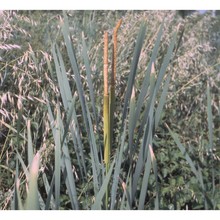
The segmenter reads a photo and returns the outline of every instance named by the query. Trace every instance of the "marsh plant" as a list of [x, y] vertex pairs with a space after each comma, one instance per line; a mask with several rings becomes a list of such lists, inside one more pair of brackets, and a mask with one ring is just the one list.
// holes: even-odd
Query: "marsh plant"
[[[175, 11], [94, 11], [38, 12], [8, 12], [1, 14], [2, 25], [1, 34], [4, 43], [0, 47], [3, 51], [1, 55], [0, 92], [1, 108], [0, 116], [1, 130], [0, 179], [1, 209], [39, 209], [43, 210], [80, 209], [132, 210], [139, 209], [219, 209], [219, 166], [218, 131], [219, 104], [217, 96], [219, 83], [217, 76], [219, 55], [215, 49], [217, 44], [210, 40], [215, 30], [216, 19], [208, 13], [202, 16], [195, 13], [183, 20]], [[209, 28], [205, 33], [198, 32], [202, 27]], [[26, 36], [26, 42], [20, 36]]]

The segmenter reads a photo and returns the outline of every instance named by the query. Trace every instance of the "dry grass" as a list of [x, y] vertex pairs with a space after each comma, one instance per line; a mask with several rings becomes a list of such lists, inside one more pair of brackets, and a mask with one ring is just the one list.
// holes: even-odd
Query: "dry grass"
[[[122, 12], [105, 11], [90, 12], [68, 11], [71, 41], [74, 49], [85, 99], [88, 105], [87, 110], [94, 113], [91, 118], [91, 126], [86, 128], [82, 126], [84, 118], [80, 104], [80, 97], [75, 80], [69, 57], [66, 51], [64, 40], [62, 39], [60, 17], [53, 13], [47, 23], [41, 26], [41, 21], [33, 18], [28, 14], [16, 12], [4, 12], [4, 16], [0, 17], [1, 21], [0, 36], [2, 40], [0, 58], [0, 144], [1, 150], [0, 157], [1, 209], [9, 209], [13, 196], [17, 151], [21, 155], [23, 162], [28, 166], [27, 150], [28, 138], [27, 121], [31, 120], [30, 127], [34, 155], [40, 149], [46, 149], [42, 152], [39, 179], [39, 189], [45, 202], [49, 194], [45, 188], [46, 184], [45, 173], [50, 184], [52, 180], [52, 174], [55, 169], [55, 144], [48, 112], [47, 99], [54, 115], [65, 122], [68, 117], [66, 108], [63, 104], [59, 83], [55, 71], [54, 56], [51, 51], [51, 42], [57, 42], [63, 58], [66, 74], [74, 100], [77, 134], [80, 139], [74, 139], [70, 131], [66, 133], [67, 144], [70, 149], [73, 177], [76, 181], [76, 187], [79, 203], [79, 208], [90, 208], [93, 203], [94, 185], [96, 180], [100, 188], [100, 183], [105, 183], [103, 174], [95, 179], [91, 161], [88, 134], [88, 129], [92, 129], [94, 133], [94, 138], [97, 142], [98, 158], [102, 155], [102, 124], [103, 62], [103, 47], [102, 36], [105, 30], [112, 34], [115, 23], [123, 16], [123, 23], [118, 34], [118, 72], [116, 80], [116, 109], [115, 142], [111, 158], [117, 158], [123, 164], [119, 179], [121, 183], [118, 188], [118, 194], [114, 196], [123, 205], [111, 203], [110, 207], [125, 208], [141, 208], [150, 209], [154, 208], [156, 182], [154, 176], [150, 174], [151, 169], [141, 173], [141, 177], [149, 177], [149, 189], [146, 193], [148, 199], [144, 200], [145, 194], [138, 184], [136, 195], [141, 195], [141, 203], [135, 198], [133, 204], [130, 203], [133, 198], [129, 191], [129, 186], [130, 165], [123, 155], [121, 150], [117, 150], [116, 145], [130, 149], [128, 134], [120, 132], [116, 125], [122, 122], [122, 109], [125, 98], [133, 55], [141, 22], [146, 21], [147, 29], [137, 68], [136, 80], [131, 91], [132, 97], [138, 97], [141, 93], [141, 86], [145, 76], [159, 30], [159, 26], [164, 19], [164, 28], [158, 55], [155, 61], [155, 79], [150, 80], [156, 80], [164, 57], [173, 35], [180, 25], [184, 25], [185, 29], [179, 50], [168, 68], [171, 78], [165, 109], [162, 113], [162, 122], [157, 129], [152, 145], [154, 150], [151, 154], [152, 164], [156, 157], [162, 197], [159, 206], [165, 210], [176, 194], [179, 199], [173, 206], [178, 209], [189, 207], [194, 208], [212, 208], [219, 209], [219, 204], [214, 202], [203, 205], [201, 193], [191, 176], [191, 172], [176, 146], [185, 146], [190, 157], [194, 158], [192, 163], [199, 164], [202, 168], [201, 174], [209, 197], [215, 201], [219, 201], [219, 194], [215, 191], [211, 194], [213, 187], [218, 188], [219, 154], [219, 119], [219, 77], [219, 62], [218, 45], [213, 36], [218, 23], [217, 18], [213, 18], [208, 14], [202, 17], [195, 14], [189, 17], [184, 21], [176, 15], [174, 11], [136, 11]], [[60, 208], [72, 208], [70, 199], [65, 196], [65, 181], [61, 180], [61, 195]], [[19, 165], [20, 188], [22, 200], [26, 197], [25, 188], [24, 169]], [[213, 121], [213, 134], [212, 141], [214, 162], [207, 156], [210, 137], [210, 117]], [[163, 122], [167, 123], [172, 132], [178, 133], [182, 145], [173, 143]], [[180, 182], [173, 186], [171, 180], [177, 179], [183, 175], [184, 181], [190, 183], [186, 186]], [[207, 83], [210, 87], [210, 91], [209, 118], [207, 115]], [[137, 122], [134, 134], [134, 140], [141, 139], [136, 131], [141, 127], [141, 121]], [[95, 101], [91, 102], [91, 85], [88, 80], [89, 67]], [[78, 155], [77, 150], [70, 146], [83, 146], [83, 151]], [[170, 161], [180, 161], [184, 170], [177, 164], [171, 166]], [[138, 151], [134, 156], [133, 167], [138, 160]], [[113, 162], [111, 170], [113, 176], [113, 166], [119, 167], [119, 163]], [[84, 165], [79, 165], [83, 154], [85, 158]], [[159, 105], [159, 99], [155, 99], [155, 110]], [[161, 89], [169, 85], [164, 80]], [[42, 39], [47, 39], [45, 45], [41, 44]], [[44, 21], [46, 14], [38, 17]], [[45, 35], [38, 30], [47, 30]], [[163, 164], [166, 163], [168, 169], [166, 172]], [[215, 164], [215, 175], [211, 173]], [[193, 190], [193, 196], [189, 195], [189, 190]], [[159, 89], [158, 96], [162, 94], [163, 90]], [[147, 103], [148, 93], [143, 102]], [[144, 113], [142, 108], [140, 114], [141, 118]], [[171, 150], [167, 150], [166, 146], [170, 146]], [[214, 185], [208, 184], [213, 181], [214, 176]], [[60, 107], [60, 117], [57, 112]], [[88, 57], [89, 63], [84, 62]], [[110, 51], [109, 57], [113, 56]], [[130, 109], [129, 114], [133, 115]]]

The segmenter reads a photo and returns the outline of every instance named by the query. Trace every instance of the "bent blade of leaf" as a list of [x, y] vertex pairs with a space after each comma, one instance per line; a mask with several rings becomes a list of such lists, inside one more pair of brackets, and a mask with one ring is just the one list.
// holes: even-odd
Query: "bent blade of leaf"
[[39, 205], [38, 192], [37, 181], [39, 168], [40, 156], [39, 152], [38, 152], [33, 159], [30, 170], [29, 188], [29, 190], [27, 196], [26, 204], [25, 209], [28, 210], [39, 210]]

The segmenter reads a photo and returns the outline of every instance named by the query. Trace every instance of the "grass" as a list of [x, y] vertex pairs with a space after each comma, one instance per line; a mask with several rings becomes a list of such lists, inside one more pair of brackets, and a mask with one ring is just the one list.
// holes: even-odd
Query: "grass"
[[[115, 23], [101, 25], [93, 12], [86, 14], [81, 25], [79, 19], [74, 27], [70, 16], [71, 12], [64, 12], [59, 19], [60, 34], [51, 45], [51, 52], [34, 52], [30, 46], [28, 54], [29, 66], [24, 66], [24, 71], [18, 74], [20, 80], [16, 96], [8, 93], [6, 97], [11, 106], [14, 102], [19, 105], [10, 112], [11, 121], [1, 119], [1, 123], [7, 131], [5, 139], [0, 142], [4, 143], [0, 158], [2, 175], [12, 175], [12, 183], [8, 182], [12, 192], [9, 200], [1, 202], [2, 209], [8, 208], [17, 209], [54, 209], [58, 210], [67, 209], [77, 210], [82, 209], [132, 210], [137, 209], [186, 209], [219, 209], [218, 176], [218, 151], [216, 154], [216, 111], [220, 110], [215, 106], [212, 76], [201, 73], [190, 81], [182, 81], [174, 74], [181, 63], [178, 59], [185, 59], [182, 49], [188, 46], [186, 36], [182, 36], [183, 46], [178, 40], [179, 35], [178, 28], [169, 29], [176, 26], [168, 18], [163, 21], [148, 22], [137, 13], [131, 27], [127, 28], [129, 17], [133, 18], [134, 14], [128, 12], [124, 14], [122, 23], [117, 37], [117, 29], [120, 25], [121, 14], [115, 15]], [[194, 88], [193, 83], [205, 76], [209, 76], [205, 102], [201, 106], [203, 111], [198, 118], [186, 106], [188, 102], [178, 102], [178, 98], [183, 98], [188, 88]], [[184, 126], [183, 121], [188, 119], [196, 121], [189, 129], [195, 135], [189, 141], [184, 135], [187, 131], [178, 132], [178, 126]], [[200, 117], [206, 118], [207, 130], [204, 128], [201, 134], [194, 128]], [[107, 33], [113, 33], [113, 42], [108, 47]], [[188, 110], [186, 118], [182, 118], [183, 108]], [[111, 69], [107, 54], [113, 57]], [[104, 15], [110, 18], [114, 17], [113, 11]], [[98, 25], [102, 26], [101, 33], [95, 31]], [[33, 90], [29, 90], [25, 84], [32, 85]], [[8, 162], [15, 160], [15, 164], [9, 166]], [[108, 76], [107, 72], [112, 69], [112, 76]], [[195, 148], [198, 139], [201, 143]], [[102, 39], [105, 32], [104, 44]], [[6, 109], [2, 101], [1, 106]], [[118, 20], [118, 25], [113, 29]], [[0, 96], [3, 101], [5, 96]], [[209, 155], [203, 155], [207, 151]], [[136, 31], [131, 32], [129, 28]]]
[[[54, 184], [49, 187], [54, 187], [55, 203], [55, 209], [60, 209], [60, 205], [61, 177], [65, 179], [65, 184], [68, 191], [68, 196], [71, 202], [72, 209], [79, 209], [77, 196], [76, 181], [72, 172], [72, 165], [70, 161], [67, 133], [72, 131], [72, 126], [78, 124], [84, 128], [88, 136], [86, 140], [90, 147], [91, 163], [94, 186], [93, 190], [95, 202], [89, 205], [93, 209], [115, 209], [115, 196], [119, 193], [118, 184], [118, 180], [122, 167], [122, 159], [126, 161], [122, 156], [127, 152], [129, 156], [128, 160], [130, 165], [126, 183], [122, 181], [124, 189], [121, 196], [125, 193], [124, 204], [117, 204], [127, 209], [131, 209], [136, 197], [137, 179], [142, 182], [141, 186], [140, 201], [138, 208], [143, 208], [147, 190], [147, 184], [149, 180], [150, 168], [151, 163], [155, 175], [156, 187], [155, 209], [159, 209], [159, 190], [157, 180], [157, 165], [152, 146], [154, 121], [156, 116], [158, 125], [161, 111], [164, 104], [163, 99], [159, 104], [159, 109], [154, 117], [154, 102], [170, 59], [171, 59], [175, 41], [175, 37], [172, 41], [164, 58], [157, 79], [153, 71], [149, 77], [149, 71], [146, 72], [146, 78], [150, 78], [150, 82], [147, 87], [143, 84], [141, 92], [138, 98], [142, 98], [142, 101], [135, 101], [134, 84], [137, 67], [145, 36], [146, 29], [146, 25], [142, 23], [138, 34], [129, 76], [128, 77], [128, 87], [126, 91], [122, 115], [121, 130], [118, 135], [124, 134], [121, 142], [125, 142], [125, 134], [132, 135], [129, 138], [128, 149], [123, 149], [124, 146], [119, 142], [114, 144], [121, 146], [120, 150], [116, 152], [112, 161], [110, 161], [111, 140], [110, 136], [118, 126], [113, 124], [113, 112], [114, 108], [111, 108], [115, 101], [111, 98], [114, 97], [114, 87], [116, 75], [116, 60], [117, 56], [116, 52], [117, 30], [120, 27], [121, 19], [115, 29], [114, 35], [113, 68], [113, 78], [111, 82], [110, 97], [109, 99], [107, 83], [108, 74], [104, 75], [104, 129], [104, 160], [105, 166], [98, 156], [97, 145], [98, 141], [95, 137], [95, 132], [92, 125], [91, 114], [94, 112], [90, 112], [82, 84], [75, 54], [70, 42], [70, 37], [68, 21], [64, 13], [64, 21], [60, 21], [67, 51], [74, 74], [74, 79], [76, 86], [75, 94], [78, 96], [82, 112], [83, 120], [79, 122], [74, 112], [76, 112], [74, 99], [66, 74], [66, 70], [62, 56], [57, 45], [53, 46], [53, 54], [60, 93], [67, 120], [62, 120], [60, 105], [57, 103], [54, 109], [56, 113], [56, 119], [55, 119], [48, 99], [47, 101], [49, 117], [55, 145]], [[86, 172], [85, 159], [83, 145], [78, 145], [76, 150], [78, 165], [81, 168], [80, 177], [86, 181]], [[138, 120], [143, 120], [138, 132], [144, 136], [140, 136], [138, 141], [132, 137]], [[149, 97], [143, 112], [144, 114], [143, 119], [140, 116], [140, 112], [143, 102], [143, 98], [149, 92]], [[105, 47], [104, 68], [107, 72], [107, 36], [105, 33]], [[77, 137], [80, 143], [84, 142], [79, 135], [73, 133], [78, 129], [73, 128], [72, 134], [73, 142], [77, 143]], [[140, 175], [145, 163], [148, 165], [143, 180]], [[34, 183], [30, 182], [30, 187], [36, 188], [34, 194], [37, 192], [36, 178], [34, 175]], [[133, 145], [135, 141], [140, 142], [141, 146], [140, 151], [138, 148], [134, 149]], [[109, 202], [108, 190], [111, 191], [113, 201]], [[163, 25], [162, 25], [157, 38], [161, 38]], [[27, 208], [36, 208], [38, 203], [34, 203]], [[156, 59], [155, 55], [150, 63], [148, 69]], [[133, 174], [132, 163], [137, 163]], [[134, 112], [139, 108], [139, 113], [136, 118]], [[106, 193], [106, 200], [105, 204], [101, 203]], [[167, 85], [162, 94], [166, 97]], [[92, 86], [90, 86], [90, 95], [94, 93]], [[156, 44], [155, 51], [158, 51], [160, 45]], [[128, 115], [128, 107], [130, 100], [130, 114]], [[115, 164], [118, 157], [120, 158], [120, 163]], [[31, 146], [30, 132], [29, 134], [29, 146]], [[137, 153], [139, 154], [137, 159], [134, 159]], [[129, 133], [126, 129], [128, 122]], [[91, 72], [87, 72], [88, 77]], [[128, 116], [129, 121], [125, 121]], [[112, 181], [112, 176], [116, 178]], [[30, 154], [29, 158], [34, 156]], [[29, 201], [28, 195], [26, 200]]]

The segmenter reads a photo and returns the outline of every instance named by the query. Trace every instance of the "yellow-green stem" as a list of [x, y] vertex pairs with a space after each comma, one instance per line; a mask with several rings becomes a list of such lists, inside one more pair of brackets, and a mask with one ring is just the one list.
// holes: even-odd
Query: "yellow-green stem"
[[[110, 91], [110, 95], [109, 97], [108, 86], [108, 36], [107, 32], [105, 32], [104, 37], [104, 66], [103, 70], [104, 74], [104, 89], [103, 108], [104, 130], [104, 162], [106, 166], [106, 176], [109, 170], [110, 162], [111, 147], [113, 138], [113, 127], [115, 102], [115, 89], [116, 73], [116, 69], [117, 47], [117, 32], [122, 22], [122, 20], [120, 20], [117, 24], [114, 30], [113, 39], [113, 48], [112, 65], [111, 86]], [[105, 207], [107, 210], [108, 206], [108, 197], [109, 191], [107, 185], [106, 196]]]
[[104, 116], [103, 114], [104, 120], [104, 161], [106, 165], [106, 172], [108, 172], [108, 170], [110, 159], [110, 131], [109, 114], [109, 95], [104, 95], [104, 106], [103, 110]]
[[[106, 174], [108, 173], [110, 160], [110, 127], [109, 118], [110, 120], [109, 113], [109, 103], [108, 84], [108, 36], [107, 32], [105, 32], [104, 37], [104, 67], [103, 71], [104, 73], [104, 92], [103, 103], [103, 107], [104, 133], [104, 162], [106, 166]], [[106, 196], [105, 206], [107, 209], [108, 205], [108, 187], [107, 185]]]
[[114, 117], [115, 101], [115, 86], [110, 85], [112, 86], [110, 88], [109, 103], [109, 115], [110, 119], [109, 117], [110, 125], [110, 147], [112, 147], [113, 143], [113, 131], [114, 121]]

